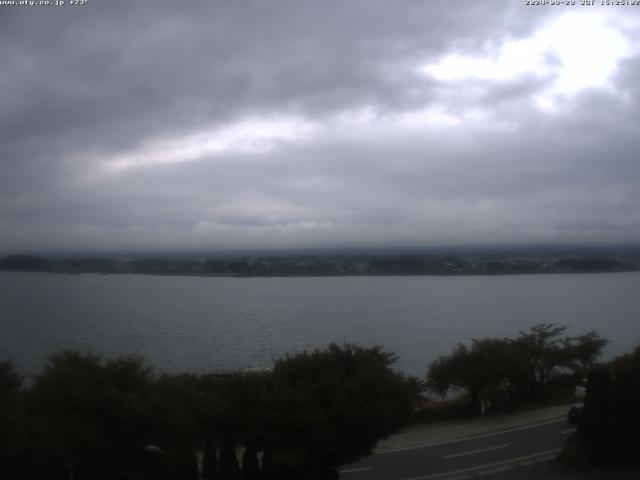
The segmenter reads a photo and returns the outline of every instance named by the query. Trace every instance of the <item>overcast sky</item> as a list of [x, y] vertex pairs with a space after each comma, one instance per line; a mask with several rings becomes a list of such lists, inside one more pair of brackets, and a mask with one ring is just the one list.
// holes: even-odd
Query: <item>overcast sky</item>
[[346, 0], [139, 1], [91, 0], [83, 7], [0, 6], [0, 252], [51, 250], [162, 250], [371, 246], [418, 246], [508, 243], [623, 243], [640, 242], [640, 6], [526, 6], [524, 1]]

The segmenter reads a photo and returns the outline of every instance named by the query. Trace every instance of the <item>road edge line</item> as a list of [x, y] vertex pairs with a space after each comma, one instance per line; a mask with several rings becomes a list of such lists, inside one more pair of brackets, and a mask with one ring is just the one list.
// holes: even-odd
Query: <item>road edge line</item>
[[492, 436], [536, 427], [559, 422], [566, 421], [566, 417], [562, 416], [551, 420], [507, 429], [499, 431], [480, 434], [450, 440], [442, 442], [436, 442], [430, 443], [407, 447], [398, 448], [375, 452], [373, 453], [376, 455], [380, 455], [417, 449], [449, 444]]
[[471, 467], [459, 470], [438, 473], [425, 476], [407, 478], [402, 480], [424, 480], [462, 473], [479, 470], [501, 465], [506, 465], [528, 459], [560, 452], [562, 449], [558, 449], [550, 450], [529, 455], [510, 459], [504, 461], [496, 462], [489, 464]]
[[508, 447], [508, 443], [500, 445], [479, 449], [463, 452], [446, 455], [442, 457], [446, 459], [469, 455], [491, 451]]

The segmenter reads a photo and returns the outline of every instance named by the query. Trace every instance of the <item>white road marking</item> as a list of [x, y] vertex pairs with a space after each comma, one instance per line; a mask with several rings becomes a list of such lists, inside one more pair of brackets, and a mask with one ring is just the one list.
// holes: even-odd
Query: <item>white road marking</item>
[[504, 448], [508, 446], [507, 444], [502, 444], [504, 445], [501, 445], [480, 449], [464, 452], [454, 454], [446, 455], [445, 454], [444, 458], [453, 458], [468, 455], [499, 449]]
[[504, 461], [496, 462], [489, 464], [471, 467], [454, 471], [445, 472], [423, 476], [404, 479], [405, 480], [424, 480], [469, 472], [508, 464], [530, 459], [537, 457], [553, 454], [558, 452], [562, 449], [555, 449], [515, 458], [509, 459]]
[[498, 467], [492, 469], [479, 472], [478, 473], [479, 476], [482, 476], [496, 473], [513, 469], [515, 467], [511, 465], [507, 465], [507, 466]]
[[565, 416], [561, 418], [524, 426], [499, 431], [456, 439], [443, 442], [438, 442], [413, 446], [387, 450], [376, 452], [377, 455], [406, 451], [454, 443], [488, 437], [521, 430], [538, 427], [539, 426], [555, 423], [566, 422]]
[[540, 457], [542, 458], [537, 458], [535, 462], [540, 463], [552, 460], [556, 458], [556, 456], [554, 455], [549, 455], [551, 456]]
[[565, 430], [561, 432], [563, 434], [567, 434], [575, 432], [577, 429], [574, 428], [572, 429]]
[[361, 467], [359, 468], [347, 469], [343, 470], [339, 470], [339, 473], [343, 474], [344, 473], [352, 473], [364, 471], [369, 471], [373, 469], [370, 467]]
[[471, 475], [463, 475], [461, 476], [452, 477], [445, 479], [448, 480], [467, 480], [471, 478]]

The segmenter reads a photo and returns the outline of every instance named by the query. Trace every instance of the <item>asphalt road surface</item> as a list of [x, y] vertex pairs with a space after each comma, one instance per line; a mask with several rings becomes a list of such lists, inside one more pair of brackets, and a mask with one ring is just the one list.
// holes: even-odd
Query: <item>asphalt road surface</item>
[[518, 470], [553, 460], [575, 428], [564, 417], [538, 423], [446, 442], [403, 448], [381, 452], [352, 465], [341, 468], [341, 480], [463, 480], [477, 478], [488, 479], [501, 476], [511, 470], [514, 478], [518, 478]]

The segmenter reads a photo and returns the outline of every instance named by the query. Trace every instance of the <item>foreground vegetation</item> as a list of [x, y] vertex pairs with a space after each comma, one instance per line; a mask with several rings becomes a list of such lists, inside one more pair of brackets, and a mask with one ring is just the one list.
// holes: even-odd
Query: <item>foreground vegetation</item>
[[608, 364], [593, 369], [589, 376], [583, 413], [578, 424], [578, 434], [565, 451], [565, 457], [578, 456], [590, 464], [609, 466], [620, 466], [640, 468], [640, 345], [631, 353], [618, 357]]
[[572, 394], [579, 383], [586, 378], [598, 359], [607, 341], [594, 331], [575, 337], [562, 336], [567, 327], [544, 323], [532, 327], [517, 338], [496, 338], [474, 339], [470, 346], [459, 344], [451, 354], [437, 358], [429, 368], [427, 385], [430, 391], [444, 396], [452, 390], [463, 390], [468, 394], [470, 411], [477, 413], [490, 409], [508, 408], [523, 400], [533, 400], [545, 395]]
[[[277, 361], [272, 373], [244, 375], [156, 375], [140, 358], [122, 358], [106, 361], [95, 355], [66, 352], [53, 356], [28, 389], [10, 363], [0, 364], [0, 477], [15, 479], [198, 479], [197, 451], [203, 452], [201, 478], [240, 479], [264, 479], [337, 478], [334, 467], [367, 456], [379, 440], [398, 430], [410, 414], [418, 394], [418, 383], [391, 370], [394, 356], [379, 349], [332, 345], [326, 350], [288, 356]], [[240, 446], [245, 448], [240, 462], [236, 455]]]
[[[430, 364], [426, 384], [393, 371], [394, 355], [379, 348], [330, 345], [327, 349], [284, 356], [269, 372], [245, 374], [157, 374], [138, 356], [107, 360], [92, 354], [64, 352], [52, 356], [40, 374], [26, 382], [9, 362], [0, 363], [0, 474], [1, 478], [99, 480], [106, 479], [229, 479], [337, 479], [336, 467], [369, 455], [378, 442], [417, 418], [429, 419], [434, 412], [419, 408], [422, 389], [445, 396], [451, 390], [468, 394], [467, 412], [474, 414], [513, 406], [559, 392], [572, 393], [579, 382], [590, 374], [585, 421], [580, 430], [593, 458], [610, 459], [617, 437], [622, 443], [637, 442], [640, 375], [640, 349], [604, 368], [595, 363], [607, 342], [594, 331], [575, 337], [563, 336], [567, 327], [542, 323], [513, 338], [485, 338], [460, 346]], [[637, 424], [632, 430], [624, 428], [625, 418]]]

